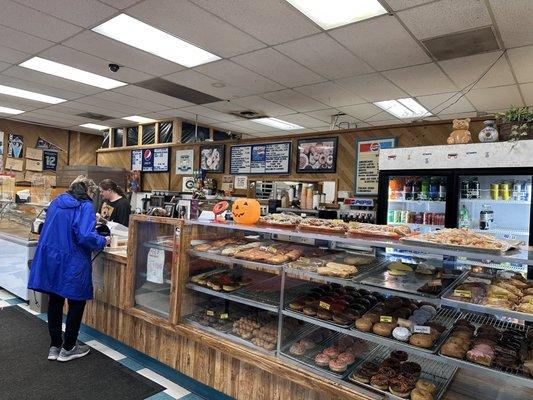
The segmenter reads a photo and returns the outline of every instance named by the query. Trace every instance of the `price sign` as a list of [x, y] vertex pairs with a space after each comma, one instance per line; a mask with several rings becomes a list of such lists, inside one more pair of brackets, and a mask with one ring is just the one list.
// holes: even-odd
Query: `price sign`
[[453, 295], [459, 297], [467, 298], [471, 298], [471, 291], [465, 290], [456, 290], [458, 289], [454, 290]]
[[324, 308], [324, 309], [329, 310], [331, 306], [330, 304], [322, 301], [319, 302], [319, 307]]
[[431, 329], [429, 326], [425, 326], [415, 325], [413, 329], [414, 333], [431, 334]]
[[392, 323], [392, 317], [390, 316], [381, 316], [380, 318], [380, 322], [385, 323]]
[[209, 316], [214, 316], [215, 314], [216, 313], [212, 310], [206, 310], [206, 315]]
[[229, 317], [228, 313], [224, 313], [220, 314], [220, 319], [224, 319], [223, 320], [230, 318]]
[[499, 294], [494, 294], [494, 297], [498, 299], [508, 299], [508, 295], [504, 293], [497, 293]]

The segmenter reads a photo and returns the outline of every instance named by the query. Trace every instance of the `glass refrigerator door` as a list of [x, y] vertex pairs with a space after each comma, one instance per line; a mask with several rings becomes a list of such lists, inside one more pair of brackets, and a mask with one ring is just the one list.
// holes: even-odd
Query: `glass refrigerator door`
[[531, 208], [531, 175], [525, 175], [468, 175], [459, 176], [458, 226], [470, 228], [479, 232], [492, 234], [498, 238], [523, 240], [527, 244], [529, 240], [530, 212]]
[[436, 176], [424, 175], [412, 176], [388, 175], [388, 190], [387, 225], [406, 224], [413, 230], [423, 233], [444, 228], [445, 222], [446, 200], [446, 193], [449, 181], [447, 176]]

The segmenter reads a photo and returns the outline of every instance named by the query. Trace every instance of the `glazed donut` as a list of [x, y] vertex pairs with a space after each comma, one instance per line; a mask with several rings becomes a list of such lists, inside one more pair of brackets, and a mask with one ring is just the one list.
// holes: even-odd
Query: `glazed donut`
[[332, 165], [333, 163], [333, 157], [332, 155], [328, 155], [327, 158], [326, 162], [328, 163], [326, 164]]
[[427, 380], [421, 379], [416, 382], [416, 388], [422, 390], [426, 391], [432, 394], [434, 394], [436, 390], [436, 388], [435, 384]]

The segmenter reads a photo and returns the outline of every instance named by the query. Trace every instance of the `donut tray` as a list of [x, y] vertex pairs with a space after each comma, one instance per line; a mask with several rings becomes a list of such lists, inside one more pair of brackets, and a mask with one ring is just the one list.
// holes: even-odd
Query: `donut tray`
[[[451, 328], [457, 319], [461, 316], [461, 312], [450, 308], [439, 308], [436, 315], [428, 321], [440, 324], [447, 327], [447, 328], [439, 337], [431, 348], [424, 348], [413, 345], [408, 342], [402, 342], [392, 337], [386, 338], [391, 341], [402, 344], [402, 347], [406, 347], [420, 351], [430, 353], [436, 353], [447, 337]], [[364, 332], [356, 329], [355, 326], [350, 329], [375, 337], [385, 338], [372, 332]], [[372, 313], [372, 309], [368, 312]]]
[[[480, 364], [474, 363], [465, 359], [460, 359], [444, 355], [439, 352], [439, 355], [445, 359], [449, 363], [461, 368], [468, 369], [484, 375], [491, 376], [500, 379], [504, 379], [508, 385], [515, 384], [533, 388], [533, 379], [525, 375], [520, 368], [507, 368], [495, 366], [488, 367]], [[477, 328], [482, 325], [490, 325], [500, 330], [513, 329], [528, 333], [528, 327], [524, 325], [513, 323], [502, 319], [498, 319], [493, 316], [471, 313], [463, 313], [460, 318], [463, 318], [472, 323]]]
[[[289, 350], [292, 345], [300, 340], [309, 336], [316, 331], [323, 328], [311, 329], [306, 331], [291, 341], [286, 343], [281, 349], [281, 354], [286, 357], [301, 363], [314, 370], [316, 370], [327, 376], [338, 379], [343, 379], [351, 373], [360, 360], [360, 356], [351, 366], [348, 366], [346, 371], [339, 373], [330, 370], [329, 367], [321, 367], [316, 365], [314, 361], [315, 357], [325, 349], [333, 344], [335, 340], [339, 339], [346, 335], [330, 331], [331, 334], [325, 339], [318, 343], [315, 348], [308, 350], [305, 354], [300, 356], [291, 354]], [[369, 346], [374, 346], [370, 342], [365, 344]]]
[[[454, 366], [447, 365], [446, 363], [428, 359], [420, 356], [409, 354], [408, 361], [419, 363], [422, 369], [420, 379], [424, 379], [433, 382], [436, 386], [436, 391], [433, 400], [439, 400], [443, 397], [452, 381], [455, 374], [458, 368]], [[369, 383], [363, 383], [355, 380], [354, 375], [355, 371], [365, 362], [369, 361], [378, 364], [388, 357], [393, 349], [386, 346], [381, 345], [377, 347], [362, 360], [357, 362], [353, 372], [346, 378], [351, 382], [357, 385], [379, 392], [389, 399], [402, 400], [403, 398], [395, 395], [388, 391], [381, 390], [374, 387]]]

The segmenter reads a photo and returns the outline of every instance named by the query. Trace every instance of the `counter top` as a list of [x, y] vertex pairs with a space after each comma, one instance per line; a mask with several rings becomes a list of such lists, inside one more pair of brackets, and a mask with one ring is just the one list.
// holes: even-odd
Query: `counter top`
[[30, 232], [30, 228], [24, 225], [19, 224], [11, 221], [5, 220], [0, 220], [0, 238], [23, 245], [31, 246], [35, 246], [37, 243], [37, 239], [32, 237], [33, 236]]
[[103, 251], [106, 257], [110, 258], [122, 263], [126, 263], [127, 261], [127, 248], [123, 247], [115, 248], [106, 247]]

